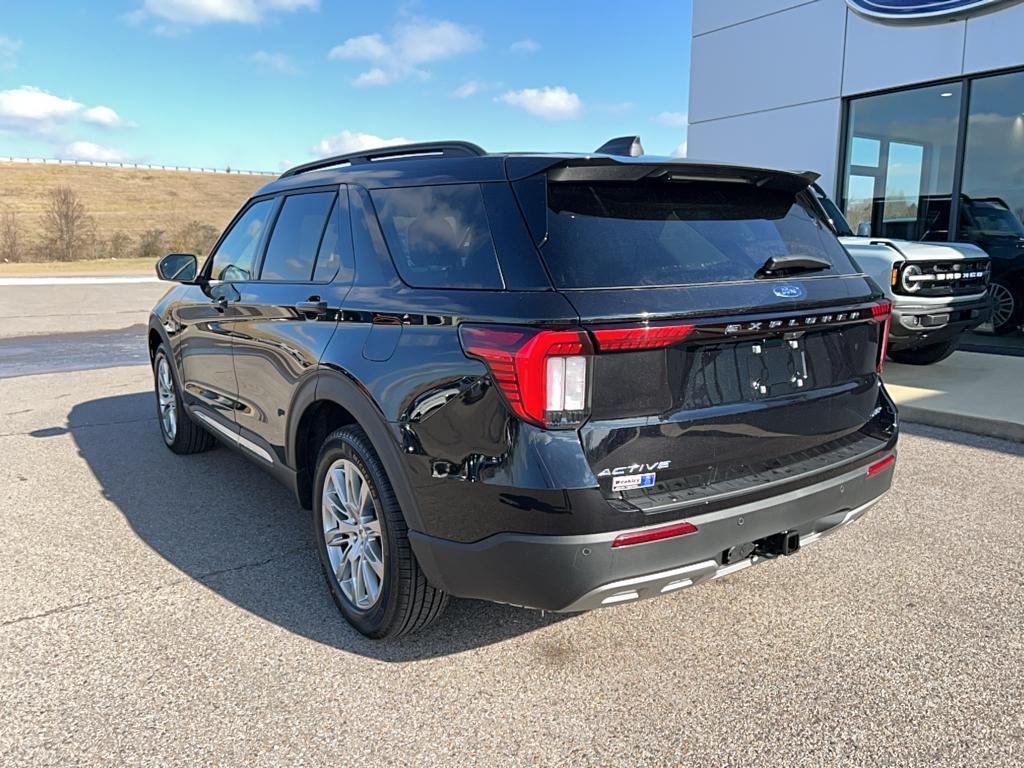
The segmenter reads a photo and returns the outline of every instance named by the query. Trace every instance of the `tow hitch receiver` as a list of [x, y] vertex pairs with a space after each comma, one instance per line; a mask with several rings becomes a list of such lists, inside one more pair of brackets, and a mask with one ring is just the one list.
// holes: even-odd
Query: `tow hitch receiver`
[[796, 531], [784, 531], [764, 538], [755, 542], [756, 554], [765, 557], [772, 558], [781, 555], [792, 555], [800, 549], [800, 534]]

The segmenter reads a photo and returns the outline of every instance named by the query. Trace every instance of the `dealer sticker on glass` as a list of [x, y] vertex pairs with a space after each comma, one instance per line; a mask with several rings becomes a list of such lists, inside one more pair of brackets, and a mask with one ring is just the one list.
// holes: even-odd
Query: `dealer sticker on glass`
[[653, 486], [655, 482], [656, 473], [646, 473], [623, 476], [613, 477], [612, 482], [612, 491], [621, 491]]

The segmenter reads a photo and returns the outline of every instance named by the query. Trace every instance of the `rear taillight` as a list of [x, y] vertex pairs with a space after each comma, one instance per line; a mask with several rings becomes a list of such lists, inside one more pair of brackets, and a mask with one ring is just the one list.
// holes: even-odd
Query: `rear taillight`
[[526, 421], [545, 427], [577, 426], [585, 420], [588, 403], [588, 388], [587, 373], [593, 349], [588, 335], [583, 330], [569, 331], [542, 330], [505, 326], [483, 326], [463, 325], [460, 329], [461, 342], [466, 354], [483, 361], [514, 412]]
[[887, 352], [887, 347], [890, 327], [892, 304], [888, 301], [883, 301], [872, 306], [871, 309], [873, 318], [880, 323], [880, 332], [879, 353], [876, 362], [876, 371], [882, 374], [884, 367], [884, 363]]
[[584, 423], [589, 411], [589, 372], [593, 354], [663, 349], [687, 338], [695, 330], [693, 325], [644, 324], [572, 330], [548, 330], [514, 326], [461, 325], [460, 330], [461, 343], [467, 355], [481, 360], [487, 365], [493, 379], [515, 413], [524, 420], [547, 428], [574, 427]]
[[684, 340], [693, 333], [695, 325], [651, 325], [596, 329], [592, 331], [596, 342], [597, 349], [601, 352], [647, 350], [663, 348]]

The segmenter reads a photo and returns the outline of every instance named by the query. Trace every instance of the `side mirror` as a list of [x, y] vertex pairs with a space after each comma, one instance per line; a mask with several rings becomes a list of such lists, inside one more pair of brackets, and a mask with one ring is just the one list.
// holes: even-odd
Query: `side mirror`
[[856, 233], [858, 237], [871, 237], [871, 223], [867, 221], [863, 221], [858, 224]]
[[197, 258], [194, 254], [174, 253], [165, 256], [156, 263], [156, 271], [159, 279], [184, 283], [190, 283], [195, 280], [198, 272], [198, 263]]

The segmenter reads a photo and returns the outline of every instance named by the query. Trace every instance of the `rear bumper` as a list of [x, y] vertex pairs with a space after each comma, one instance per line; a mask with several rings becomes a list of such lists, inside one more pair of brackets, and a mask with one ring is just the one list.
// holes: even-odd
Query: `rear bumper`
[[917, 303], [900, 299], [894, 303], [890, 328], [889, 348], [895, 350], [908, 349], [944, 342], [967, 330], [973, 329], [988, 319], [991, 311], [991, 299], [987, 294], [979, 298], [950, 300], [943, 302], [930, 301]]
[[[554, 611], [580, 611], [664, 594], [722, 576], [769, 559], [755, 555], [723, 566], [724, 553], [732, 547], [754, 542], [784, 531], [798, 533], [801, 547], [861, 517], [891, 486], [893, 465], [869, 478], [864, 465], [836, 477], [778, 496], [684, 519], [696, 525], [697, 532], [685, 536], [612, 549], [611, 543], [621, 531], [585, 535], [559, 536], [501, 533], [473, 543], [457, 543], [410, 530], [413, 549], [428, 579], [436, 586], [456, 596], [482, 599]], [[873, 458], [881, 458], [893, 451], [886, 451]]]

